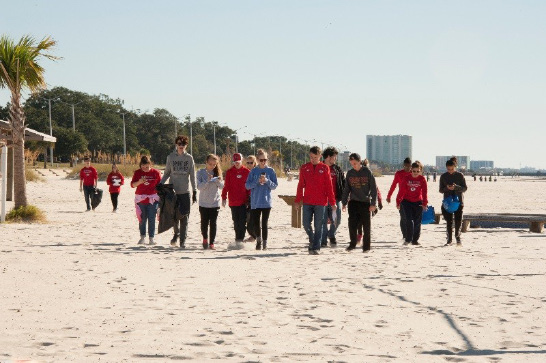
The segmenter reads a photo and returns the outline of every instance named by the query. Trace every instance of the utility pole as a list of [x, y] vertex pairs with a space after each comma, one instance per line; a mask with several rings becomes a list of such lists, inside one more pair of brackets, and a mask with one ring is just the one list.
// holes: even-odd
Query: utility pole
[[190, 131], [190, 153], [193, 157], [193, 135], [192, 128], [191, 115], [187, 113], [186, 118], [189, 125]]
[[216, 138], [215, 132], [216, 126], [216, 124], [213, 120], [213, 134], [214, 150], [214, 155], [217, 155]]
[[282, 165], [282, 137], [283, 136], [279, 137], [279, 151], [280, 167], [281, 171], [283, 170]]
[[[51, 101], [54, 99], [47, 99], [49, 108], [49, 120], [50, 136], [52, 136], [52, 120], [51, 105]], [[53, 147], [50, 143], [50, 162], [53, 167]]]

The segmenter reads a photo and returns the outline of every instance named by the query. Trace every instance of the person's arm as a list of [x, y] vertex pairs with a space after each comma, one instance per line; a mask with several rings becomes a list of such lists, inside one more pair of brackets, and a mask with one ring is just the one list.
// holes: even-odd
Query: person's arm
[[160, 184], [164, 184], [170, 176], [170, 175], [172, 171], [172, 167], [170, 159], [170, 154], [167, 158], [165, 168], [163, 175], [163, 176], [160, 181]]
[[246, 189], [249, 190], [256, 188], [256, 187], [258, 184], [258, 178], [257, 178], [253, 175], [256, 174], [256, 173], [253, 168], [250, 173], [245, 184]]
[[444, 174], [442, 174], [441, 178], [440, 176], [439, 187], [439, 192], [443, 194], [449, 192], [449, 191], [447, 188], [446, 178]]
[[223, 189], [225, 184], [223, 180], [219, 178], [218, 177], [215, 181], [215, 183], [219, 189]]
[[396, 200], [397, 207], [399, 207], [401, 203], [401, 202], [404, 198], [406, 193], [407, 183], [405, 183], [405, 179], [403, 179], [400, 184], [400, 187], [397, 195]]
[[296, 205], [298, 203], [302, 203], [303, 201], [303, 197], [305, 185], [305, 179], [303, 171], [303, 166], [302, 166], [299, 171], [299, 175], [297, 189], [295, 201]]
[[460, 174], [461, 178], [460, 185], [455, 185], [455, 189], [454, 190], [458, 192], [463, 193], [467, 191], [467, 186], [466, 181], [464, 175]]
[[396, 172], [394, 178], [387, 195], [386, 201], [389, 203], [390, 203], [392, 195], [396, 187], [400, 182], [399, 174], [400, 173]]
[[428, 187], [425, 178], [421, 176], [422, 180], [421, 181], [423, 186], [422, 189], [423, 205], [423, 209], [426, 210], [428, 205]]
[[98, 174], [95, 168], [93, 168], [94, 184], [94, 188], [97, 188], [98, 182]]
[[370, 169], [368, 169], [369, 177], [368, 175], [369, 181], [369, 185], [371, 198], [370, 205], [374, 211], [377, 205], [377, 187], [375, 178], [372, 173]]
[[125, 179], [122, 173], [120, 172], [119, 174], [121, 178], [121, 180], [120, 185], [124, 185], [124, 179]]
[[330, 167], [326, 167], [328, 172], [323, 173], [324, 183], [326, 185], [327, 193], [327, 198], [330, 205], [334, 210], [336, 207], [336, 201], [334, 189], [336, 187], [332, 184], [332, 180], [328, 169]]
[[201, 191], [202, 190], [204, 189], [206, 185], [209, 181], [206, 171], [204, 172], [202, 171], [206, 169], [203, 169], [197, 172], [197, 189]]
[[278, 184], [278, 183], [275, 171], [272, 169], [270, 169], [270, 178], [266, 181], [266, 185], [272, 190], [274, 190], [277, 188]]
[[196, 192], [196, 178], [195, 165], [193, 157], [191, 155], [191, 161], [190, 166], [189, 177], [192, 188], [194, 195]]
[[340, 167], [339, 169], [339, 176], [341, 183], [340, 182], [341, 188], [341, 195], [343, 195], [343, 191], [345, 188], [345, 175], [342, 169]]
[[228, 200], [227, 199], [228, 193], [230, 186], [230, 181], [229, 181], [231, 173], [230, 170], [232, 169], [228, 169], [226, 172], [226, 176], [223, 189], [222, 190], [221, 197], [222, 201]]
[[112, 185], [112, 180], [111, 182], [112, 174], [113, 173], [109, 173], [106, 180], [107, 185], [110, 185], [108, 186]]
[[350, 193], [349, 176], [349, 171], [345, 180], [345, 184], [343, 189], [342, 200], [342, 204], [344, 209], [348, 202], [348, 198]]
[[130, 184], [132, 188], [137, 188], [141, 183], [142, 185], [142, 181], [139, 177], [139, 175], [138, 170], [134, 172], [132, 179]]

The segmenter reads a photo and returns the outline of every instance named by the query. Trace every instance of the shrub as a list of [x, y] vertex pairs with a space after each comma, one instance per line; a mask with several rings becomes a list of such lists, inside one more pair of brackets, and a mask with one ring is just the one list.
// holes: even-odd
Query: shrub
[[6, 216], [6, 221], [11, 222], [19, 223], [20, 222], [33, 223], [31, 222], [45, 223], [46, 221], [45, 215], [40, 209], [36, 207], [31, 205], [21, 206], [17, 208], [12, 209]]
[[25, 171], [26, 181], [29, 182], [43, 182], [46, 180], [34, 170], [29, 168], [26, 168]]

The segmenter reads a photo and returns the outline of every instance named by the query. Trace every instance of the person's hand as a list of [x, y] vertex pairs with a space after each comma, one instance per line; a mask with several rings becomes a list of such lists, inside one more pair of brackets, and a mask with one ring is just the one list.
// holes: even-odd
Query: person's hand
[[337, 206], [336, 205], [332, 205], [331, 207], [332, 211], [336, 211], [337, 210]]
[[209, 174], [208, 175], [208, 180], [210, 181], [213, 177], [213, 175]]
[[423, 211], [427, 211], [428, 210], [428, 206], [424, 205], [422, 206], [423, 210]]
[[197, 192], [195, 191], [193, 191], [192, 198], [192, 204], [193, 204], [197, 202]]
[[264, 185], [265, 184], [267, 180], [265, 175], [261, 175], [259, 179], [259, 183], [262, 185]]
[[455, 185], [453, 184], [451, 184], [447, 186], [447, 189], [453, 191], [455, 189]]
[[369, 207], [369, 211], [371, 212], [375, 212], [377, 210], [376, 206], [372, 205]]
[[225, 199], [223, 199], [222, 202], [222, 207], [225, 208], [227, 200]]
[[398, 203], [397, 208], [399, 211], [401, 208], [401, 207]]
[[81, 193], [82, 191], [83, 193], [83, 188], [81, 185], [79, 189]]
[[342, 211], [345, 212], [347, 208], [346, 205], [343, 205], [342, 207]]
[[387, 203], [391, 204], [389, 203], [391, 203], [391, 198], [389, 197], [386, 198]]

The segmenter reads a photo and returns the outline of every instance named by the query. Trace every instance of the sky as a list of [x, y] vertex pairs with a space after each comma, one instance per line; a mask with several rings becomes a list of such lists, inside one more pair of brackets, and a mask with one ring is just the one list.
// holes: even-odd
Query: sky
[[[497, 167], [529, 166], [546, 169], [544, 141], [546, 125], [546, 1], [508, 1], [411, 1], [237, 0], [153, 1], [56, 1], [22, 0], [3, 3], [0, 33], [18, 39], [27, 33], [40, 39], [50, 34], [58, 43], [53, 54], [64, 58], [56, 62], [44, 61], [48, 88], [59, 86], [92, 94], [104, 94], [124, 100], [124, 107], [151, 111], [155, 108], [165, 108], [177, 116], [202, 116], [239, 130], [240, 139], [252, 138], [254, 134], [276, 135], [365, 154], [365, 135], [390, 135], [405, 134], [413, 136], [413, 158], [434, 165], [436, 155], [468, 155], [473, 160], [494, 160]], [[9, 91], [0, 88], [0, 105], [9, 101]]]

